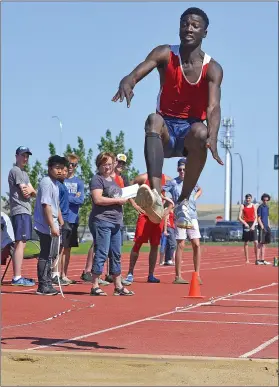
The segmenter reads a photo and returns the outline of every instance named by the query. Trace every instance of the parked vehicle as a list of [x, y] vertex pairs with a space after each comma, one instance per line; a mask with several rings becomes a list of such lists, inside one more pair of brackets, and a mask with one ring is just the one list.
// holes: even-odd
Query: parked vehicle
[[209, 240], [213, 241], [213, 242], [222, 240], [225, 241], [238, 241], [242, 239], [243, 229], [242, 225], [240, 222], [236, 221], [218, 221], [215, 226], [210, 228], [209, 235]]

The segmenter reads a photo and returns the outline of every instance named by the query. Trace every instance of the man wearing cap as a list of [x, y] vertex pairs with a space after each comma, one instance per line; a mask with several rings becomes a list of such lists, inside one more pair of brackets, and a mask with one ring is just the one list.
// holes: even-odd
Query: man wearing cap
[[[188, 229], [182, 228], [177, 226], [177, 218], [176, 223], [175, 235], [177, 243], [177, 247], [175, 257], [175, 280], [172, 282], [175, 284], [188, 284], [189, 282], [183, 279], [181, 271], [182, 256], [185, 245], [185, 239], [188, 237], [191, 243], [193, 251], [193, 257], [194, 267], [195, 271], [199, 274], [200, 266], [200, 234], [198, 222], [197, 217], [196, 205], [196, 201], [202, 193], [201, 189], [197, 184], [189, 197], [189, 206], [193, 229]], [[185, 173], [185, 168], [187, 160], [186, 158], [181, 158], [178, 162], [177, 169], [179, 176], [172, 180], [166, 183], [166, 184], [163, 188], [167, 195], [171, 195], [171, 197], [175, 204], [178, 202], [182, 190]], [[199, 282], [202, 283], [202, 282], [199, 276]]]
[[23, 168], [28, 164], [29, 156], [32, 154], [29, 148], [21, 145], [16, 151], [16, 163], [10, 171], [8, 176], [9, 190], [10, 212], [11, 220], [14, 232], [15, 240], [15, 244], [13, 258], [13, 274], [12, 285], [17, 286], [35, 286], [35, 281], [21, 276], [21, 272], [25, 246], [26, 246], [26, 241], [32, 239], [32, 228], [31, 207], [30, 198], [36, 196], [36, 192], [30, 182], [28, 175]]

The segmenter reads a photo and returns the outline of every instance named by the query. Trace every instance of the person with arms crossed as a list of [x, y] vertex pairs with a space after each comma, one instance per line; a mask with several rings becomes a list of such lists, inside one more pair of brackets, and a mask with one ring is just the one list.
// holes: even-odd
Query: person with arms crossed
[[31, 197], [36, 197], [36, 192], [31, 183], [27, 174], [24, 169], [28, 163], [29, 157], [32, 154], [29, 148], [24, 146], [19, 146], [16, 151], [16, 163], [10, 171], [8, 176], [9, 190], [10, 214], [15, 238], [14, 253], [12, 257], [13, 269], [13, 278], [11, 284], [14, 286], [35, 286], [35, 281], [31, 279], [22, 277], [21, 273], [25, 247], [28, 240], [32, 239], [32, 232]]
[[150, 220], [160, 224], [164, 215], [164, 210], [161, 196], [161, 185], [162, 171], [164, 158], [187, 156], [187, 162], [182, 190], [174, 211], [177, 226], [181, 228], [192, 228], [193, 226], [190, 215], [189, 198], [197, 182], [206, 162], [207, 154], [207, 149], [210, 149], [213, 157], [219, 164], [224, 165], [217, 152], [217, 139], [221, 116], [220, 102], [223, 73], [222, 66], [201, 49], [202, 42], [207, 35], [209, 20], [205, 12], [201, 9], [192, 7], [187, 9], [180, 17], [180, 27], [179, 31], [180, 45], [164, 45], [154, 48], [143, 61], [128, 75], [121, 80], [119, 88], [112, 101], [116, 102], [126, 100], [128, 108], [134, 95], [133, 90], [136, 84], [149, 74], [153, 70], [157, 68], [160, 78], [160, 91], [158, 96], [156, 113], [149, 114], [145, 124], [145, 142], [144, 151], [150, 187], [143, 184], [138, 191], [136, 202], [146, 213]]

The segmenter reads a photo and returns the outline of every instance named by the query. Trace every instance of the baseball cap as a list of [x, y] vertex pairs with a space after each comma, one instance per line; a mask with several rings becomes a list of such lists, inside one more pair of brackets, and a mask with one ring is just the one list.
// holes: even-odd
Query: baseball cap
[[186, 158], [182, 158], [178, 160], [178, 162], [177, 166], [180, 167], [181, 165], [185, 165], [187, 161], [187, 159]]
[[20, 155], [24, 153], [26, 153], [30, 155], [32, 155], [32, 153], [29, 148], [24, 146], [21, 146], [17, 148], [16, 151], [16, 155]]
[[127, 162], [127, 158], [125, 154], [118, 154], [116, 158], [117, 161], [121, 161], [125, 163]]

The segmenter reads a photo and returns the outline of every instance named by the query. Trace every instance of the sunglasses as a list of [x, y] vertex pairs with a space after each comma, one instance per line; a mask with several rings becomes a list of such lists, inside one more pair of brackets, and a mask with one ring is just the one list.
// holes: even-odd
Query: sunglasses
[[180, 172], [185, 171], [185, 168], [178, 168], [179, 173]]
[[69, 165], [75, 167], [79, 164], [71, 162], [70, 161]]

